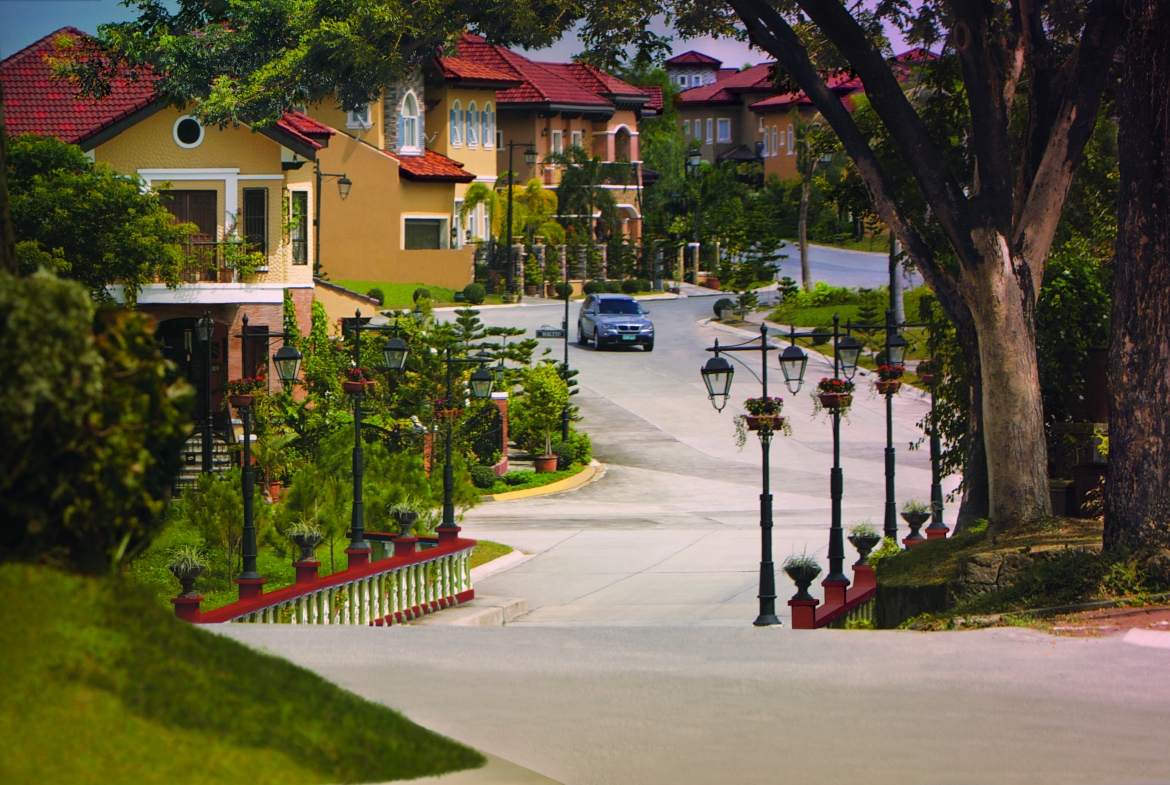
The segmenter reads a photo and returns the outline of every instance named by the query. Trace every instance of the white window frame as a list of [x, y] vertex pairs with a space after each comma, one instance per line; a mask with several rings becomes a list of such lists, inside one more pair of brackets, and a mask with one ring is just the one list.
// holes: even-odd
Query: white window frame
[[794, 155], [794, 126], [790, 123], [787, 128], [787, 155], [791, 156]]
[[775, 156], [779, 154], [779, 148], [783, 146], [783, 138], [779, 136], [778, 127], [773, 125], [771, 133], [771, 137], [772, 155]]
[[371, 112], [371, 105], [367, 104], [362, 111], [347, 111], [346, 116], [346, 126], [347, 130], [358, 130], [367, 131], [371, 129], [373, 124]]
[[583, 131], [575, 130], [570, 133], [570, 146], [583, 147]]
[[[172, 129], [173, 141], [180, 147], [184, 149], [194, 149], [201, 145], [205, 137], [205, 129], [201, 122], [189, 115], [183, 115], [174, 122]], [[192, 120], [198, 124], [200, 131], [198, 139], [194, 142], [189, 144], [181, 141], [178, 135], [178, 129], [180, 124], [186, 120]]]
[[[419, 153], [422, 149], [421, 139], [422, 135], [420, 106], [417, 97], [413, 91], [408, 91], [403, 99], [399, 115], [399, 151], [405, 153]], [[408, 110], [410, 102], [414, 104], [415, 114], [410, 114]], [[413, 144], [407, 144], [407, 137], [413, 135]]]
[[461, 103], [457, 98], [452, 102], [449, 114], [449, 125], [450, 143], [452, 147], [462, 147], [462, 136], [463, 112]]
[[705, 138], [706, 144], [713, 144], [714, 140], [714, 122], [713, 118], [706, 118], [706, 136]]
[[[731, 118], [718, 118], [717, 125], [717, 141], [720, 143], [730, 143], [732, 140]], [[724, 132], [724, 128], [726, 128], [726, 135]]]
[[691, 82], [693, 87], [697, 87], [702, 85], [702, 78], [701, 74], [693, 74]]
[[469, 149], [478, 149], [479, 123], [479, 115], [477, 105], [475, 101], [471, 101], [468, 106], [466, 121], [466, 125], [465, 136], [466, 144]]
[[503, 134], [502, 130], [498, 130], [495, 132], [496, 144], [497, 149], [503, 149], [504, 144], [503, 139]]
[[[406, 226], [408, 220], [436, 220], [440, 221], [439, 230], [439, 249], [450, 249], [450, 228], [451, 214], [425, 213], [403, 213], [400, 218], [400, 250], [405, 250]], [[429, 250], [427, 249], [409, 249], [413, 250]]]
[[559, 130], [552, 130], [550, 138], [550, 150], [554, 153], [564, 153], [563, 136], [563, 131]]
[[494, 110], [491, 102], [486, 102], [481, 115], [481, 133], [483, 148], [488, 149], [493, 148], [493, 142], [495, 139], [495, 119]]

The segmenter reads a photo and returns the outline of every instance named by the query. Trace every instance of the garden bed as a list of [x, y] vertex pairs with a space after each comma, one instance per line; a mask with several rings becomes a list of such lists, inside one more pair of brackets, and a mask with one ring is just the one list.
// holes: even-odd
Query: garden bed
[[509, 546], [494, 542], [483, 540], [479, 540], [473, 549], [469, 562], [469, 569], [473, 569], [488, 563], [506, 555], [514, 550]]
[[509, 484], [502, 479], [498, 480], [491, 488], [483, 489], [484, 495], [494, 495], [523, 490], [542, 487], [574, 476], [588, 468], [588, 464], [575, 463], [567, 469], [553, 472], [538, 473], [534, 471], [522, 471], [510, 472], [508, 476], [532, 475], [515, 484]]
[[7, 782], [134, 783], [213, 782], [315, 783], [374, 782], [425, 777], [484, 765], [477, 752], [418, 726], [391, 709], [363, 699], [298, 666], [181, 621], [158, 607], [148, 593], [119, 580], [84, 578], [45, 568], [11, 564], [0, 567], [0, 622], [7, 638], [0, 650], [0, 667], [6, 675], [5, 699], [0, 705], [0, 733], [15, 754], [0, 760], [0, 780]]

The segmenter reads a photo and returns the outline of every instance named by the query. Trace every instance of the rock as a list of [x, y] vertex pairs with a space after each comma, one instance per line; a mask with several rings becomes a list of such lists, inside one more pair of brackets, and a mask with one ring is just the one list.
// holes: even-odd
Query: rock
[[971, 588], [978, 586], [984, 586], [989, 589], [996, 586], [1002, 560], [1002, 555], [997, 553], [976, 554], [967, 559], [964, 565], [962, 579], [964, 584]]
[[1010, 586], [1019, 576], [1031, 566], [1034, 561], [1031, 556], [1021, 553], [1010, 553], [1004, 553], [997, 581], [997, 587], [1004, 588]]
[[1170, 550], [1161, 548], [1156, 551], [1142, 563], [1142, 569], [1151, 581], [1163, 585], [1170, 584]]

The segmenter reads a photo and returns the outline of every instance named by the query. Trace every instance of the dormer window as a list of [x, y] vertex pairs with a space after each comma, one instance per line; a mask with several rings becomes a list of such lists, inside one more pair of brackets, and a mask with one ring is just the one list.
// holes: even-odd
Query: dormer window
[[408, 92], [403, 99], [400, 116], [400, 138], [399, 151], [407, 153], [417, 153], [421, 151], [420, 132], [419, 104], [413, 92]]
[[369, 104], [356, 111], [347, 111], [346, 129], [350, 130], [369, 130], [372, 126], [371, 111]]
[[463, 113], [461, 102], [455, 99], [450, 110], [450, 144], [455, 147], [462, 147], [462, 139]]
[[468, 148], [474, 149], [478, 147], [479, 129], [479, 115], [476, 102], [472, 101], [469, 105], [467, 112], [466, 123], [466, 139]]

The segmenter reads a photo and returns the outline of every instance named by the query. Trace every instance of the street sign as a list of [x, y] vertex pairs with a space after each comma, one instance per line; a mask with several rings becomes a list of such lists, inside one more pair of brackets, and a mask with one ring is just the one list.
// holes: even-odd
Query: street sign
[[536, 331], [536, 338], [553, 339], [563, 339], [566, 334], [566, 330], [559, 328], [553, 328], [547, 325], [543, 325], [538, 329]]

